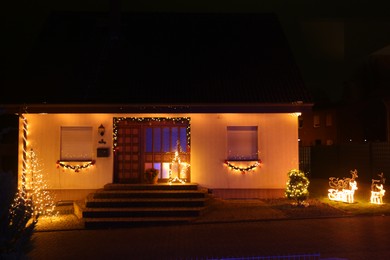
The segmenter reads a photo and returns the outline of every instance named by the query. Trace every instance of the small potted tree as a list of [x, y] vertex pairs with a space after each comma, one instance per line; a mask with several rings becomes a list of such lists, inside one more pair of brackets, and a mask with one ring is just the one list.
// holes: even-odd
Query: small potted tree
[[146, 183], [155, 184], [159, 181], [158, 180], [159, 170], [154, 168], [146, 168], [144, 174], [144, 179]]

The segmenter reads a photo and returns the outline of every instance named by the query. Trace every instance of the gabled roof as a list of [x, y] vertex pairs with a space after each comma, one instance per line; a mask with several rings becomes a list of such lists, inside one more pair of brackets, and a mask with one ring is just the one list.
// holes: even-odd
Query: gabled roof
[[291, 107], [311, 105], [311, 100], [277, 18], [274, 14], [206, 13], [123, 13], [117, 17], [120, 23], [112, 23], [108, 14], [101, 13], [69, 12], [61, 12], [51, 14], [34, 48], [24, 73], [24, 79], [18, 83], [22, 85], [23, 95], [8, 96], [2, 103], [25, 104], [29, 107], [73, 108], [89, 112], [93, 106], [99, 110], [116, 110], [137, 111], [145, 107], [163, 110], [169, 107], [181, 108], [187, 111], [232, 110], [238, 109], [251, 111], [251, 107], [257, 110], [266, 108], [270, 111], [279, 112]]

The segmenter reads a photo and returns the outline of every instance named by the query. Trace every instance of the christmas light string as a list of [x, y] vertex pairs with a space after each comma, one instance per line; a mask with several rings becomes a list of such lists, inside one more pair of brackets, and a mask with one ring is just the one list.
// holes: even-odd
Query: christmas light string
[[179, 123], [186, 124], [187, 126], [187, 132], [186, 130], [187, 138], [187, 146], [189, 149], [190, 145], [190, 118], [188, 117], [114, 117], [113, 120], [113, 147], [114, 153], [117, 146], [118, 132], [118, 125], [121, 121], [138, 122], [163, 122], [172, 121], [175, 123]]
[[258, 167], [260, 167], [262, 162], [260, 159], [259, 160], [255, 162], [255, 163], [245, 167], [240, 167], [235, 165], [229, 161], [227, 160], [225, 160], [225, 164], [232, 170], [236, 171], [240, 171], [243, 175], [244, 174], [249, 171], [252, 171]]
[[[180, 157], [179, 152], [183, 153], [182, 152], [179, 139], [178, 141], [177, 139], [177, 150], [175, 151], [175, 155], [170, 165], [169, 175], [169, 179], [168, 181], [170, 185], [173, 182], [178, 181], [183, 184], [184, 182], [185, 184], [186, 180], [179, 177], [184, 176], [186, 176], [187, 172], [187, 171], [190, 166], [191, 165], [186, 162], [182, 162]], [[178, 167], [178, 176], [175, 176], [173, 179], [172, 176], [172, 166], [176, 164]]]
[[95, 165], [96, 161], [94, 160], [91, 161], [81, 165], [73, 165], [63, 162], [59, 160], [55, 163], [57, 164], [57, 168], [62, 167], [62, 168], [74, 170], [75, 172], [79, 172], [80, 170], [89, 168]]
[[28, 126], [27, 119], [22, 115], [20, 116], [23, 121], [23, 138], [22, 147], [23, 151], [22, 158], [22, 167], [21, 182], [10, 209], [11, 219], [18, 218], [17, 215], [22, 211], [24, 212], [22, 217], [27, 220], [31, 219], [32, 223], [37, 223], [39, 215], [54, 216], [58, 214], [55, 210], [55, 205], [53, 197], [50, 192], [44, 179], [42, 173], [42, 168], [38, 160], [36, 153], [31, 149], [27, 151], [28, 144], [27, 140], [28, 134]]

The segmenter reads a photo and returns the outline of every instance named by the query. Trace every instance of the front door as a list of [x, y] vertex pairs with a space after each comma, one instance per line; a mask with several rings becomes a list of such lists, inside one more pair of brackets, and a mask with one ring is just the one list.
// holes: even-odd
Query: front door
[[119, 183], [140, 183], [140, 178], [139, 174], [141, 167], [141, 126], [134, 124], [129, 125], [124, 121], [119, 123], [117, 130], [116, 147], [114, 156], [115, 166], [114, 182]]
[[[179, 155], [181, 161], [188, 163], [190, 158], [189, 149], [189, 118], [114, 118], [114, 183], [143, 183], [143, 173], [146, 168], [155, 168], [159, 170], [159, 182], [167, 182], [171, 176], [172, 172], [172, 163]], [[179, 175], [187, 181], [191, 178], [188, 169], [184, 177]]]

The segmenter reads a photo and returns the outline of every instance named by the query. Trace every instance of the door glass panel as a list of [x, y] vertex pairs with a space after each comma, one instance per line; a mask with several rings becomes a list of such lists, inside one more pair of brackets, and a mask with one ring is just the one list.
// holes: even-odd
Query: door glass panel
[[153, 128], [147, 127], [145, 133], [146, 136], [145, 141], [145, 146], [146, 152], [152, 152], [153, 144], [153, 140], [152, 138], [153, 134], [152, 129]]
[[170, 164], [169, 162], [166, 162], [162, 163], [162, 178], [164, 178], [168, 179], [169, 177]]
[[163, 133], [163, 138], [162, 142], [163, 148], [163, 152], [169, 152], [170, 150], [170, 129], [167, 127], [165, 127], [162, 129]]
[[171, 151], [176, 151], [177, 144], [177, 140], [179, 140], [178, 137], [178, 128], [176, 127], [172, 127], [171, 130], [172, 131], [171, 134], [172, 139], [171, 140]]
[[181, 127], [180, 130], [180, 141], [181, 151], [183, 152], [187, 152], [187, 134], [186, 129], [185, 127]]
[[161, 128], [156, 128], [152, 129], [154, 130], [154, 135], [153, 133], [154, 138], [153, 143], [154, 147], [153, 148], [153, 152], [160, 152], [161, 150]]

